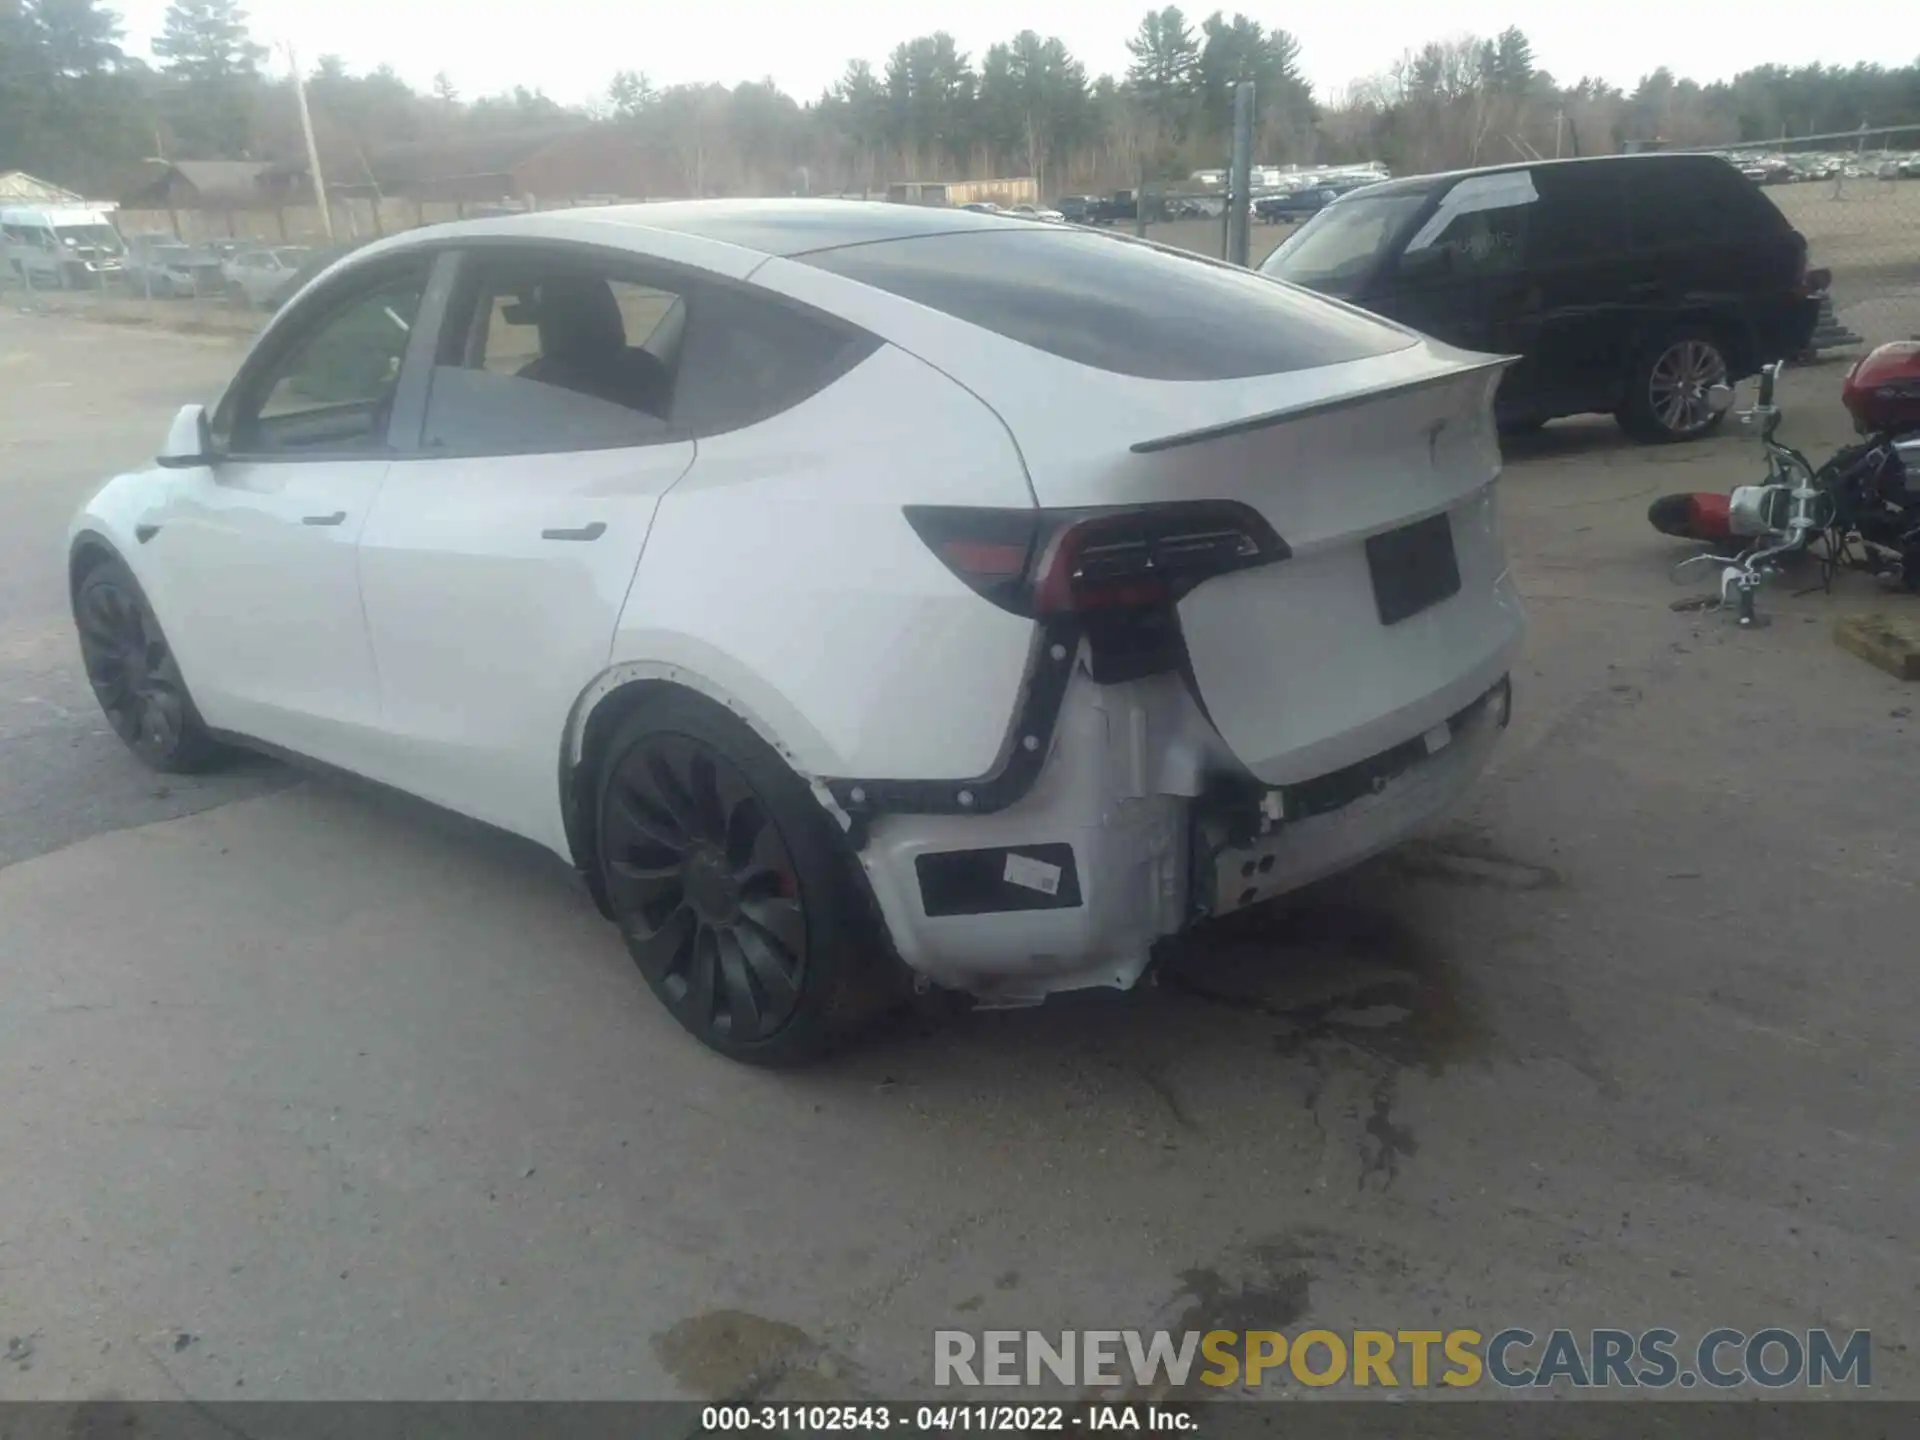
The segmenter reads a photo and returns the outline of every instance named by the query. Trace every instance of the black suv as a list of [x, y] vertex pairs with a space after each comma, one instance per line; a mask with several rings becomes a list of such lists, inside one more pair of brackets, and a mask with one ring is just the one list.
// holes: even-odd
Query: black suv
[[1666, 442], [1703, 436], [1723, 418], [1708, 402], [1707, 387], [1753, 374], [1765, 363], [1805, 352], [1820, 306], [1808, 283], [1807, 244], [1768, 197], [1723, 158], [1689, 154], [1647, 154], [1522, 164], [1391, 181], [1349, 193], [1330, 203], [1260, 264], [1262, 273], [1349, 301], [1460, 347], [1519, 356], [1497, 395], [1497, 417], [1507, 431], [1532, 428], [1561, 415], [1606, 411], [1637, 439]]

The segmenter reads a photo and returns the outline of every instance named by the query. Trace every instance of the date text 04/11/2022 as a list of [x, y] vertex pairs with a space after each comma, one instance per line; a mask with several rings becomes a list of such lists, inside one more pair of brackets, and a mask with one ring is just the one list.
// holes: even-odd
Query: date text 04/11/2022
[[1197, 1429], [1197, 1417], [1183, 1409], [1150, 1405], [1093, 1403], [1072, 1406], [963, 1404], [921, 1405], [856, 1404], [838, 1405], [713, 1406], [703, 1408], [700, 1427], [705, 1434], [756, 1433], [818, 1434], [823, 1432], [928, 1434], [1053, 1433], [1123, 1431], [1183, 1433]]

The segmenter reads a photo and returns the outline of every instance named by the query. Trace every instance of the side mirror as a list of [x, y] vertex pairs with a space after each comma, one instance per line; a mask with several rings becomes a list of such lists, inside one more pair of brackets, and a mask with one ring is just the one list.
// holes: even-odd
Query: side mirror
[[1735, 399], [1735, 393], [1732, 386], [1724, 382], [1718, 382], [1708, 387], [1705, 398], [1709, 409], [1716, 414], [1723, 413], [1731, 408]]
[[204, 406], [195, 404], [182, 407], [172, 421], [161, 449], [156, 457], [156, 463], [164, 468], [188, 468], [212, 465], [217, 459], [213, 443], [209, 418]]

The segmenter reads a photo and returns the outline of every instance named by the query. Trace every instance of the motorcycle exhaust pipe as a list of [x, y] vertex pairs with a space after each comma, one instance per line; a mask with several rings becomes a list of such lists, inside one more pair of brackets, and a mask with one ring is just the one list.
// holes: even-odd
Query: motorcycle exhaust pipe
[[1706, 492], [1692, 492], [1661, 497], [1648, 508], [1648, 521], [1661, 533], [1683, 539], [1710, 544], [1732, 538], [1729, 495]]

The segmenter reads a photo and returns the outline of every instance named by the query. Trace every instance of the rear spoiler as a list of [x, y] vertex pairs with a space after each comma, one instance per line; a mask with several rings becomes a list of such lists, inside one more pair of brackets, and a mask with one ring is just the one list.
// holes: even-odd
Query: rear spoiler
[[1394, 395], [1408, 393], [1447, 382], [1466, 374], [1505, 368], [1523, 358], [1516, 355], [1485, 357], [1453, 369], [1379, 387], [1200, 428], [1137, 442], [1129, 447], [1132, 454], [1154, 453], [1251, 432], [1307, 417], [1332, 413]]

